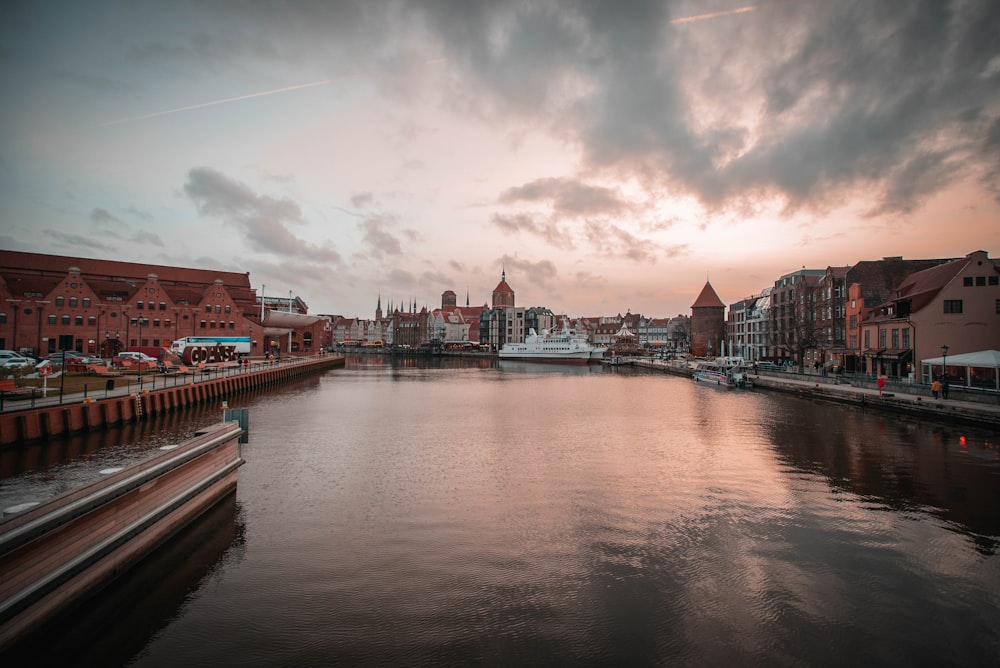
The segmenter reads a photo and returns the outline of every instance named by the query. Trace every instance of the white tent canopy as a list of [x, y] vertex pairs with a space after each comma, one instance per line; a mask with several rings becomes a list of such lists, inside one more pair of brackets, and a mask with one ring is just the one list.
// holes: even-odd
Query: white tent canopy
[[[976, 352], [956, 354], [921, 360], [922, 374], [925, 382], [931, 382], [932, 378], [939, 374], [943, 364], [947, 363], [948, 374], [951, 379], [961, 380], [961, 385], [989, 389], [1000, 390], [1000, 350], [986, 350]], [[958, 369], [964, 370], [959, 374]]]

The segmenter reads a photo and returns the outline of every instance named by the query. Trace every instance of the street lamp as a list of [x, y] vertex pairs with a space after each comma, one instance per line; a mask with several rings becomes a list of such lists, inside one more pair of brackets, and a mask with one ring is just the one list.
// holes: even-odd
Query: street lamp
[[[144, 321], [149, 322], [141, 316], [137, 318], [138, 330], [138, 340], [137, 340], [139, 351], [137, 352], [141, 352], [142, 344], [142, 329]], [[140, 393], [143, 388], [143, 378], [142, 374], [144, 362], [140, 360], [138, 369], [139, 387]], [[155, 383], [154, 388], [155, 390]]]
[[947, 353], [949, 348], [946, 344], [941, 346], [943, 362], [942, 363], [942, 379], [947, 375], [946, 366]]

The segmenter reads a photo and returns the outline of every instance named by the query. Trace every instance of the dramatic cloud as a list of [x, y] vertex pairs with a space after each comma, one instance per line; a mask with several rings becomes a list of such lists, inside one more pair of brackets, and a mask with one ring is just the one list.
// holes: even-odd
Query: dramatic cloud
[[[432, 301], [450, 278], [480, 304], [495, 284], [496, 256], [513, 256], [508, 278], [551, 299], [556, 310], [619, 304], [686, 310], [711, 269], [723, 300], [754, 294], [791, 266], [823, 267], [886, 255], [953, 256], [997, 244], [1000, 178], [1000, 3], [995, 0], [697, 0], [460, 2], [134, 3], [94, 0], [44, 12], [36, 2], [6, 6], [0, 74], [6, 85], [0, 136], [0, 224], [15, 246], [59, 254], [103, 243], [139, 262], [167, 255], [189, 264], [202, 250], [186, 247], [192, 237], [219, 250], [211, 261], [253, 273], [254, 282], [289, 284], [326, 310], [369, 312], [377, 294]], [[583, 266], [594, 276], [576, 279]]]

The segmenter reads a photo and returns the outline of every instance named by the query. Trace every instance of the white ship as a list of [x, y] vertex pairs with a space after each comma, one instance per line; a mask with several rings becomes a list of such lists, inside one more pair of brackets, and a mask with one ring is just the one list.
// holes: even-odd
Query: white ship
[[531, 328], [523, 343], [505, 343], [499, 352], [499, 359], [585, 365], [593, 359], [598, 362], [604, 350], [596, 348], [573, 330], [562, 330], [558, 332], [550, 333], [545, 329], [540, 336]]

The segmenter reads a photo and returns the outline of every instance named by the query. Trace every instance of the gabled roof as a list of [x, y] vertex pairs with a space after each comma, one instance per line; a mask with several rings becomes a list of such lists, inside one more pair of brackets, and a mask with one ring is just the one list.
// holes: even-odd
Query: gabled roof
[[695, 302], [690, 308], [725, 308], [725, 306], [709, 282], [707, 282]]
[[913, 311], [919, 310], [931, 302], [938, 293], [964, 269], [968, 262], [967, 257], [916, 272], [909, 275], [902, 281], [897, 289], [897, 297], [892, 301], [909, 300]]

